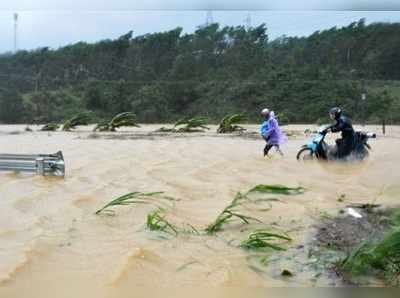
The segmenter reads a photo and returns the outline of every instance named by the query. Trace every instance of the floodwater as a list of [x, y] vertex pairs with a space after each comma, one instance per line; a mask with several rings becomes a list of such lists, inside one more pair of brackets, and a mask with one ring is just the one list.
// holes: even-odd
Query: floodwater
[[[161, 126], [148, 125], [115, 133], [98, 133], [95, 137], [91, 136], [90, 128], [80, 128], [75, 132], [24, 132], [25, 126], [0, 126], [0, 153], [52, 153], [62, 149], [66, 162], [67, 176], [63, 179], [18, 173], [0, 173], [0, 297], [42, 297], [105, 297], [138, 297], [155, 293], [156, 289], [162, 293], [196, 287], [218, 290], [219, 297], [229, 296], [238, 289], [290, 286], [323, 286], [340, 285], [340, 281], [326, 273], [316, 275], [308, 255], [315, 224], [325, 215], [335, 215], [349, 203], [376, 203], [392, 206], [398, 205], [400, 190], [400, 127], [388, 127], [386, 136], [381, 137], [379, 127], [363, 128], [378, 133], [378, 139], [369, 141], [373, 149], [368, 162], [352, 165], [330, 165], [316, 162], [300, 163], [295, 160], [296, 152], [309, 138], [301, 134], [290, 139], [283, 149], [285, 157], [275, 154], [270, 158], [262, 157], [263, 141], [256, 138], [217, 136], [212, 132], [183, 136], [145, 136]], [[132, 191], [150, 192], [160, 191], [179, 200], [167, 206], [165, 212], [168, 220], [178, 226], [190, 224], [200, 231], [210, 224], [231, 201], [238, 191], [245, 192], [258, 184], [280, 184], [305, 187], [308, 191], [298, 196], [280, 196], [270, 210], [244, 209], [244, 213], [257, 216], [264, 223], [256, 225], [288, 233], [292, 239], [286, 252], [270, 252], [264, 265], [257, 262], [257, 254], [238, 248], [234, 241], [242, 240], [246, 227], [235, 223], [227, 225], [223, 231], [214, 236], [183, 234], [173, 236], [147, 230], [145, 225], [147, 213], [156, 210], [154, 205], [134, 205], [115, 207], [116, 216], [98, 216], [93, 213], [112, 199]], [[295, 276], [288, 278], [280, 277], [283, 269], [290, 270]], [[306, 126], [299, 125], [288, 128], [302, 132]], [[340, 203], [337, 199], [343, 193], [346, 201]], [[257, 126], [248, 126], [249, 131], [257, 131]], [[202, 292], [194, 291], [191, 296]]]

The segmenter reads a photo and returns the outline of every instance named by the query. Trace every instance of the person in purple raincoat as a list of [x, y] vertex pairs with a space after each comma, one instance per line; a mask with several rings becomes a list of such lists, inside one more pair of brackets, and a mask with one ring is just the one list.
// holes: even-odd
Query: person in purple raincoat
[[268, 155], [269, 152], [272, 147], [275, 147], [278, 152], [282, 155], [283, 154], [279, 146], [283, 144], [287, 141], [287, 138], [280, 128], [278, 122], [274, 116], [274, 112], [267, 109], [263, 109], [261, 114], [265, 121], [261, 124], [260, 132], [262, 136], [267, 143], [264, 149], [264, 156]]

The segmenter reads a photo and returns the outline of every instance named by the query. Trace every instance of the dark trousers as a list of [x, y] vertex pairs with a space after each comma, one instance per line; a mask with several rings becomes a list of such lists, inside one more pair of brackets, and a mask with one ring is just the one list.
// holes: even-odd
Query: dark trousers
[[339, 158], [343, 158], [349, 155], [350, 155], [354, 148], [355, 140], [353, 136], [352, 137], [348, 137], [336, 140], [337, 150], [337, 157]]
[[283, 155], [282, 150], [281, 152], [280, 148], [278, 144], [268, 144], [268, 142], [264, 148], [264, 156], [268, 155], [268, 154], [272, 147], [273, 148], [275, 146], [277, 151], [282, 155]]

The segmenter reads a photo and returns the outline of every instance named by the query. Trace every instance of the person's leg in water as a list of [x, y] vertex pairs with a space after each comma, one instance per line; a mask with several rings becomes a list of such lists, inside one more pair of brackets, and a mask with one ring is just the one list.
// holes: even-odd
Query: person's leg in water
[[272, 145], [269, 145], [269, 138], [263, 136], [264, 141], [265, 139], [266, 144], [263, 151], [264, 152], [264, 156], [266, 156], [271, 148], [272, 148]]
[[271, 148], [275, 147], [276, 151], [282, 156], [284, 155], [280, 148], [281, 147], [277, 144], [266, 144], [265, 148], [264, 149], [264, 156], [267, 156], [269, 152], [271, 149]]
[[354, 138], [350, 137], [349, 138], [341, 139], [336, 140], [337, 148], [337, 157], [338, 159], [342, 159], [350, 155], [351, 154], [354, 147]]
[[267, 143], [264, 148], [264, 156], [267, 156], [270, 150], [274, 145], [273, 145]]
[[272, 145], [276, 148], [276, 151], [282, 156], [284, 156], [283, 152], [281, 150], [279, 145], [278, 144], [274, 144], [276, 145]]

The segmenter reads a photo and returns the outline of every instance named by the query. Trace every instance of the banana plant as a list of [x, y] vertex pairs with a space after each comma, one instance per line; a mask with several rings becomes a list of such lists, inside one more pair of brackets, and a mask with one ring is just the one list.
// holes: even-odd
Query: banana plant
[[125, 126], [136, 127], [141, 127], [137, 124], [136, 120], [136, 116], [134, 113], [130, 112], [126, 112], [115, 115], [109, 122], [103, 122], [98, 124], [94, 129], [94, 131], [116, 131], [117, 128]]
[[245, 129], [237, 124], [241, 123], [242, 122], [246, 119], [244, 115], [242, 114], [231, 114], [233, 115], [228, 115], [224, 117], [221, 121], [217, 130], [217, 133], [231, 133], [237, 131], [244, 131]]

